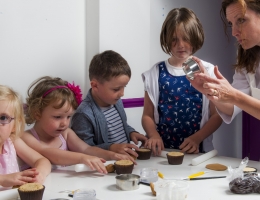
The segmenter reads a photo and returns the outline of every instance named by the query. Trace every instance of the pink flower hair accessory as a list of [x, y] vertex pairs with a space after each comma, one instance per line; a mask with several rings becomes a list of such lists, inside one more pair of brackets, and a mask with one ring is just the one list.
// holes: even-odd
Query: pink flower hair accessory
[[78, 103], [79, 106], [82, 101], [82, 95], [81, 90], [79, 86], [80, 85], [75, 85], [74, 82], [72, 84], [68, 83], [67, 82], [66, 86], [64, 85], [60, 86], [56, 86], [48, 90], [43, 94], [42, 98], [45, 98], [48, 94], [57, 89], [63, 88], [67, 88], [73, 92], [77, 103]]
[[74, 82], [72, 84], [68, 83], [67, 84], [66, 86], [74, 93], [76, 100], [78, 104], [79, 106], [82, 101], [82, 95], [81, 90], [79, 85], [75, 85]]

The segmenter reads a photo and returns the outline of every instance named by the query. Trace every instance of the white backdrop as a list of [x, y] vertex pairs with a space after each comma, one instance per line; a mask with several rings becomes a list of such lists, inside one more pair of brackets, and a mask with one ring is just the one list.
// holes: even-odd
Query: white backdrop
[[22, 0], [24, 1], [16, 0], [10, 1], [0, 0], [0, 63], [1, 69], [0, 76], [1, 84], [9, 85], [19, 92], [25, 97], [28, 86], [36, 79], [42, 76], [48, 75], [53, 76], [58, 76], [69, 81], [74, 81], [82, 86], [85, 82], [83, 75], [85, 71], [85, 0], [79, 0], [76, 1], [72, 0]]

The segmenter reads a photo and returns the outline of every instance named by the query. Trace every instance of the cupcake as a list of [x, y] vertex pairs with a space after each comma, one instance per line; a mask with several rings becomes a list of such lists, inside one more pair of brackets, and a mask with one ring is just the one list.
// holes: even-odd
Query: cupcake
[[136, 150], [136, 152], [138, 155], [137, 159], [142, 160], [146, 160], [150, 159], [152, 151], [150, 149], [146, 148], [138, 148], [140, 149]]
[[253, 167], [246, 166], [243, 170], [244, 173], [250, 173], [257, 172], [257, 169]]
[[39, 183], [26, 183], [18, 188], [18, 190], [20, 197], [21, 200], [42, 200], [43, 195], [45, 187], [45, 186]]
[[134, 164], [132, 161], [128, 160], [118, 160], [120, 161], [116, 161], [114, 165], [115, 169], [117, 174], [131, 174], [133, 170]]
[[178, 165], [182, 164], [184, 156], [184, 153], [180, 152], [171, 152], [167, 153], [167, 155], [168, 163], [172, 165]]

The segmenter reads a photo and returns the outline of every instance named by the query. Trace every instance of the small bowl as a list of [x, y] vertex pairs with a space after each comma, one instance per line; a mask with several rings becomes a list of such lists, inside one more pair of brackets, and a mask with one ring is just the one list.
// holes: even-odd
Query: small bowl
[[135, 190], [139, 188], [140, 177], [139, 175], [131, 174], [123, 174], [116, 176], [116, 184], [119, 189], [124, 190]]

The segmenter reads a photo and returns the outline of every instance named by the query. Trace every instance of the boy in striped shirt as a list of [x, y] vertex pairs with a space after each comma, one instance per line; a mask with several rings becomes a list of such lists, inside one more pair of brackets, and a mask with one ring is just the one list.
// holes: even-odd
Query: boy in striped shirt
[[126, 116], [121, 98], [124, 94], [124, 89], [128, 83], [131, 77], [131, 70], [126, 60], [119, 54], [111, 50], [109, 50], [94, 56], [90, 64], [89, 71], [89, 75], [91, 87], [87, 95], [78, 108], [72, 118], [71, 127], [81, 139], [90, 145], [113, 151], [118, 153], [131, 155], [135, 157], [139, 155], [134, 151], [139, 149], [137, 146], [129, 143], [132, 141], [136, 144], [140, 141], [144, 144], [147, 139], [145, 136], [135, 131], [135, 129], [128, 125]]

